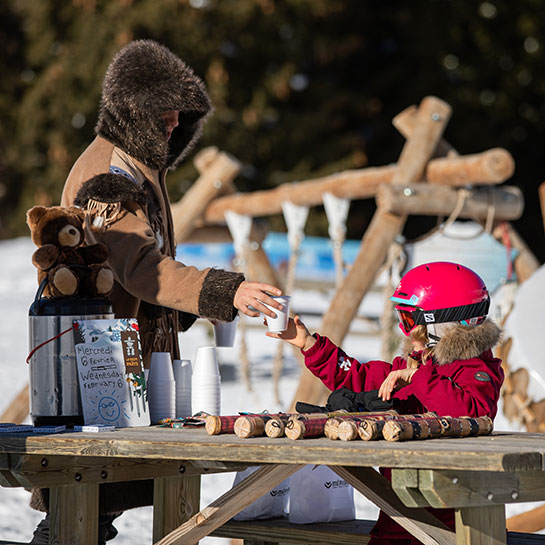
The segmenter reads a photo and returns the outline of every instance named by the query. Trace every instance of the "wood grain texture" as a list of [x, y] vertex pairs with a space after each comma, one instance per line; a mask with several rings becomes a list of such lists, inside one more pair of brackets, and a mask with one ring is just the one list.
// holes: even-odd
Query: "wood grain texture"
[[505, 545], [507, 542], [507, 537], [505, 519], [505, 509], [503, 505], [497, 505], [488, 507], [475, 507], [456, 510], [456, 545]]

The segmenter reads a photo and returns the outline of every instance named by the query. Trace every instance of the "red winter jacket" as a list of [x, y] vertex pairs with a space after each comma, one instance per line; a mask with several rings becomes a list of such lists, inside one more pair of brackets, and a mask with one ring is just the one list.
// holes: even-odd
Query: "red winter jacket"
[[[504, 375], [500, 359], [493, 357], [492, 349], [501, 337], [500, 329], [489, 319], [482, 324], [474, 326], [457, 325], [447, 332], [435, 347], [434, 359], [429, 358], [413, 375], [411, 383], [395, 393], [393, 397], [402, 400], [403, 413], [411, 415], [435, 410], [440, 416], [484, 416], [495, 417]], [[408, 367], [405, 357], [396, 357], [391, 364], [383, 361], [371, 361], [364, 364], [349, 356], [327, 338], [314, 334], [318, 341], [308, 350], [303, 352], [307, 368], [333, 391], [343, 387], [359, 392], [378, 389], [390, 372]], [[369, 545], [377, 545], [402, 538], [406, 544], [420, 543], [389, 517], [381, 512], [372, 533], [373, 537]], [[454, 511], [450, 509], [428, 509], [449, 527], [454, 529]], [[389, 469], [380, 470], [389, 479], [391, 474]]]

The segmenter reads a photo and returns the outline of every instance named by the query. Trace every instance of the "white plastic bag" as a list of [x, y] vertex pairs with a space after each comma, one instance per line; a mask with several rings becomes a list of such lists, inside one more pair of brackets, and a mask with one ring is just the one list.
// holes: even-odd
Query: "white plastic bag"
[[290, 477], [289, 521], [293, 523], [302, 524], [351, 520], [355, 520], [354, 488], [327, 466], [319, 465], [307, 465]]
[[[287, 511], [287, 506], [290, 488], [290, 479], [288, 478], [269, 491], [269, 492], [248, 506], [232, 518], [237, 521], [245, 521], [280, 517], [284, 516]], [[259, 469], [260, 465], [255, 467], [250, 467], [245, 470], [237, 472], [234, 479], [233, 486], [235, 486], [245, 478]]]

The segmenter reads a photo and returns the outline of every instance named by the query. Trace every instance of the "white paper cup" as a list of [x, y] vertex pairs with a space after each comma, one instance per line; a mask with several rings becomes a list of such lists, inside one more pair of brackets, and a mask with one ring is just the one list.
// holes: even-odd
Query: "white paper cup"
[[166, 352], [153, 352], [150, 359], [150, 366], [149, 379], [150, 383], [167, 382], [174, 381], [174, 375], [170, 353]]
[[174, 377], [176, 384], [176, 388], [185, 387], [191, 387], [191, 382], [192, 370], [191, 361], [187, 359], [182, 360], [174, 360], [173, 363]]
[[287, 328], [289, 317], [289, 306], [291, 297], [286, 295], [279, 296], [272, 296], [270, 297], [284, 306], [281, 310], [276, 309], [265, 303], [262, 303], [276, 314], [276, 318], [272, 318], [266, 315], [265, 316], [269, 332], [274, 333], [279, 333], [285, 331]]
[[236, 331], [239, 319], [238, 314], [232, 322], [219, 321], [215, 322], [214, 325], [215, 341], [216, 347], [233, 347], [236, 334]]
[[193, 376], [210, 375], [219, 376], [219, 369], [216, 354], [216, 348], [213, 346], [199, 346], [197, 349], [193, 367]]

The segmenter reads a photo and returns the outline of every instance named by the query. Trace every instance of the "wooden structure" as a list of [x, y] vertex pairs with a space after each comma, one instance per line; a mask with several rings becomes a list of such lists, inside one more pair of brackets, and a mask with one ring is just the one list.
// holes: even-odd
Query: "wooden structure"
[[[438, 98], [430, 96], [423, 99], [420, 105], [409, 107], [394, 118], [393, 124], [407, 140], [396, 165], [346, 171], [321, 178], [283, 184], [271, 190], [248, 193], [232, 193], [221, 195], [210, 189], [210, 185], [223, 186], [215, 177], [201, 175], [195, 186], [208, 185], [208, 191], [192, 187], [193, 193], [201, 196], [193, 203], [189, 192], [180, 203], [173, 206], [174, 223], [187, 222], [185, 209], [189, 207], [189, 216], [196, 231], [225, 223], [225, 214], [228, 210], [255, 218], [281, 213], [283, 203], [287, 201], [300, 206], [322, 205], [324, 192], [340, 198], [351, 199], [376, 198], [377, 210], [362, 238], [360, 249], [352, 267], [334, 294], [319, 331], [341, 345], [364, 296], [372, 286], [394, 240], [402, 231], [409, 214], [467, 218], [481, 222], [501, 241], [505, 230], [499, 230], [498, 225], [508, 225], [511, 245], [520, 251], [514, 265], [520, 281], [526, 278], [537, 268], [538, 262], [508, 222], [519, 218], [523, 210], [523, 200], [519, 188], [497, 185], [508, 179], [514, 171], [514, 161], [506, 150], [497, 148], [462, 157], [442, 137], [451, 114], [450, 106]], [[301, 379], [290, 408], [299, 400], [322, 405], [330, 391], [303, 366], [302, 366]], [[247, 261], [261, 263], [256, 279], [271, 281], [275, 279], [274, 272], [257, 240]], [[189, 234], [188, 228], [177, 228], [176, 233]], [[227, 169], [226, 175], [231, 179], [233, 171]], [[195, 206], [200, 214], [190, 212]]]
[[[100, 483], [153, 478], [155, 482], [153, 540], [158, 545], [191, 545], [213, 532], [270, 489], [306, 464], [326, 464], [426, 545], [499, 545], [508, 543], [505, 528], [505, 503], [545, 500], [545, 434], [500, 433], [470, 438], [411, 441], [391, 444], [385, 441], [353, 441], [348, 443], [321, 438], [298, 441], [260, 437], [242, 439], [234, 435], [208, 435], [204, 429], [177, 429], [145, 427], [120, 429], [108, 433], [4, 434], [0, 438], [0, 485], [11, 487], [50, 487], [51, 543], [94, 545], [97, 540], [98, 488]], [[198, 513], [200, 474], [234, 470], [262, 464], [261, 468]], [[423, 506], [452, 507], [456, 512], [456, 533], [450, 531], [429, 513]], [[376, 466], [392, 467], [392, 485], [375, 470]]]

